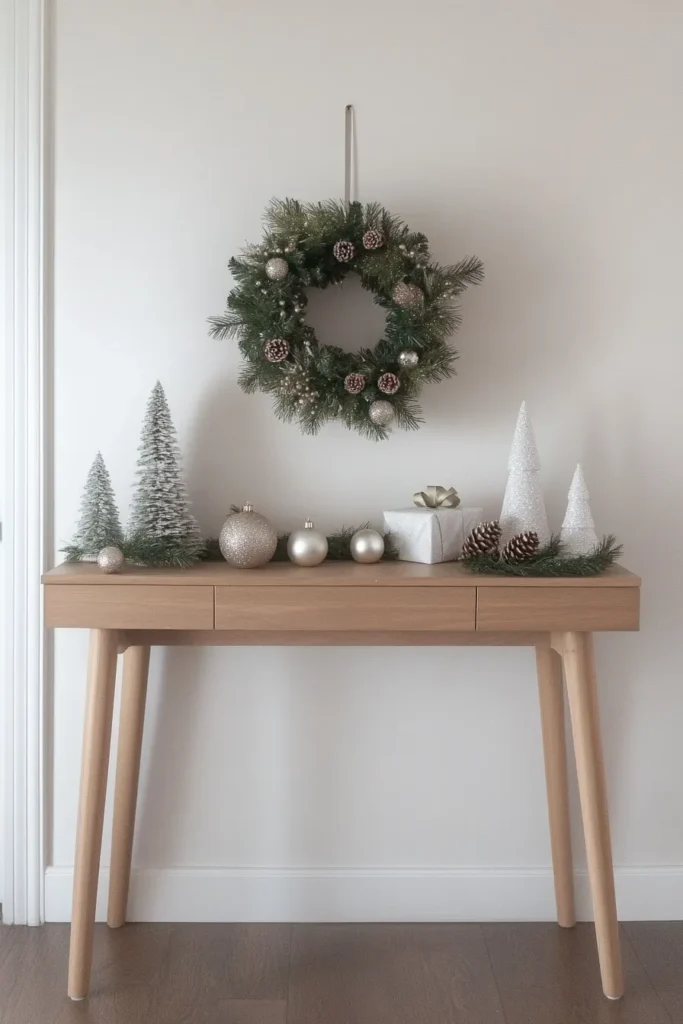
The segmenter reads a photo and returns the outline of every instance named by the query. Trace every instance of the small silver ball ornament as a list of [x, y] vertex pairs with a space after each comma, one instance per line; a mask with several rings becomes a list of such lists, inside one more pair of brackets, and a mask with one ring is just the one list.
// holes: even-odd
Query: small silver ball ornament
[[285, 279], [289, 272], [289, 266], [286, 260], [280, 257], [273, 257], [266, 262], [265, 271], [268, 278], [273, 281], [280, 281]]
[[318, 565], [326, 558], [328, 551], [328, 542], [326, 536], [319, 530], [315, 529], [313, 522], [307, 518], [303, 529], [293, 531], [288, 538], [287, 547], [287, 552], [291, 561], [300, 566], [312, 567]]
[[222, 555], [229, 564], [237, 568], [256, 568], [265, 564], [271, 560], [277, 547], [277, 532], [265, 517], [254, 511], [251, 503], [245, 503], [242, 512], [230, 515], [222, 527], [219, 537], [219, 545]]
[[386, 427], [390, 426], [394, 419], [395, 415], [393, 405], [389, 401], [383, 400], [375, 400], [370, 404], [369, 411], [369, 417], [376, 426]]
[[124, 556], [122, 551], [116, 546], [108, 546], [100, 550], [97, 557], [97, 563], [99, 567], [104, 573], [108, 574], [119, 573], [124, 563]]
[[400, 366], [406, 369], [413, 369], [419, 364], [419, 357], [417, 352], [413, 350], [402, 350], [398, 355], [398, 362]]
[[417, 307], [423, 303], [424, 299], [424, 294], [418, 286], [409, 282], [399, 282], [395, 287], [392, 294], [393, 301], [398, 306], [405, 309]]
[[355, 532], [351, 538], [350, 547], [352, 558], [359, 563], [373, 563], [379, 561], [382, 557], [384, 553], [384, 540], [381, 534], [377, 531], [373, 529], [362, 529]]

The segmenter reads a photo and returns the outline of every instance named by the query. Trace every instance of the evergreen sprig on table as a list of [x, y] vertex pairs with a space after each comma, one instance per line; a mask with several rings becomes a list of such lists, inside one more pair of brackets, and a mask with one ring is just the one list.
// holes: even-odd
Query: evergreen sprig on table
[[598, 575], [616, 563], [622, 553], [622, 547], [613, 535], [605, 536], [591, 553], [580, 555], [571, 555], [564, 553], [564, 548], [558, 536], [554, 535], [546, 546], [540, 549], [536, 555], [524, 561], [512, 562], [504, 560], [497, 551], [470, 555], [461, 561], [474, 573], [524, 577], [586, 577]]

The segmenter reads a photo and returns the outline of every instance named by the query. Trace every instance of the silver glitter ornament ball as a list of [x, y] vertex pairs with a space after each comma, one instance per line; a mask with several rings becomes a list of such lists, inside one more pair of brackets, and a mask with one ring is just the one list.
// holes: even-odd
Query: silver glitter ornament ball
[[273, 257], [266, 262], [265, 269], [267, 277], [273, 281], [280, 281], [285, 279], [289, 272], [289, 266], [286, 260], [280, 257]]
[[413, 350], [402, 350], [398, 355], [398, 361], [400, 366], [406, 369], [413, 369], [418, 365], [419, 361], [418, 353]]
[[319, 530], [315, 529], [313, 522], [307, 518], [303, 529], [293, 531], [288, 538], [287, 551], [290, 560], [300, 566], [312, 567], [318, 565], [326, 558], [328, 551], [328, 542], [326, 536]]
[[116, 546], [108, 546], [100, 550], [97, 557], [97, 563], [99, 567], [104, 573], [111, 574], [120, 572], [124, 562], [124, 556], [122, 551]]
[[352, 557], [356, 562], [363, 563], [373, 563], [379, 561], [382, 557], [384, 553], [384, 541], [382, 535], [377, 531], [373, 529], [362, 529], [355, 532], [352, 537], [350, 543], [350, 548]]
[[370, 404], [369, 411], [369, 417], [376, 426], [387, 427], [393, 422], [395, 414], [393, 406], [389, 401], [383, 400], [376, 400]]
[[265, 517], [254, 511], [251, 503], [246, 503], [240, 513], [229, 515], [219, 534], [219, 545], [222, 555], [229, 564], [238, 568], [254, 568], [264, 565], [272, 559], [277, 545], [277, 532]]
[[413, 308], [422, 304], [424, 300], [424, 295], [421, 289], [417, 285], [407, 282], [401, 282], [395, 286], [392, 295], [394, 303], [401, 308]]

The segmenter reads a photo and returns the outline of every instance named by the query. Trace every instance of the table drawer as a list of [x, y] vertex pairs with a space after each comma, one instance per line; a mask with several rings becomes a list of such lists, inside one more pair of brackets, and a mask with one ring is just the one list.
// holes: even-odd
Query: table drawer
[[475, 587], [343, 587], [339, 588], [310, 586], [297, 587], [263, 586], [216, 587], [216, 629], [235, 630], [251, 630], [400, 631], [404, 630], [421, 631], [473, 630], [475, 626]]
[[639, 587], [549, 587], [515, 586], [503, 587], [487, 586], [478, 588], [477, 605], [477, 630], [487, 631], [506, 630], [590, 631], [613, 630], [637, 630], [639, 626]]
[[79, 627], [121, 629], [214, 629], [214, 588], [210, 586], [110, 585], [49, 585], [45, 587], [45, 624], [49, 627]]

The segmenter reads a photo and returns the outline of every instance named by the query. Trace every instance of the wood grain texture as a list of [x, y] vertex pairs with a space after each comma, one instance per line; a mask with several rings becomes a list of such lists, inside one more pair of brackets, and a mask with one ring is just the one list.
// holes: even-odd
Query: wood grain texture
[[615, 999], [622, 997], [624, 989], [620, 951], [605, 773], [592, 642], [591, 635], [571, 632], [563, 635], [563, 658], [571, 720], [588, 868], [603, 989], [608, 998]]
[[133, 646], [126, 650], [123, 660], [123, 672], [117, 753], [107, 922], [110, 928], [120, 928], [126, 921], [139, 777], [150, 652], [149, 646]]
[[131, 585], [206, 585], [243, 587], [260, 586], [402, 586], [435, 586], [440, 587], [467, 586], [532, 589], [627, 587], [638, 587], [641, 579], [618, 565], [599, 576], [591, 578], [525, 578], [486, 576], [471, 573], [461, 563], [451, 562], [432, 565], [395, 561], [367, 565], [341, 561], [324, 563], [314, 568], [299, 567], [287, 562], [273, 562], [254, 570], [235, 569], [222, 562], [203, 563], [184, 570], [172, 569], [144, 568], [127, 565], [120, 574], [108, 575], [102, 573], [96, 565], [85, 563], [63, 563], [41, 577], [48, 586], [88, 584], [112, 588]]
[[298, 925], [293, 929], [288, 1024], [506, 1024], [486, 949], [478, 925]]
[[44, 591], [45, 599], [45, 626], [50, 627], [79, 627], [109, 629], [147, 628], [152, 629], [212, 629], [214, 625], [214, 591], [212, 587], [187, 585], [183, 587], [145, 586], [130, 586], [100, 587], [88, 585], [66, 587], [46, 587]]
[[505, 633], [491, 632], [480, 633], [465, 630], [456, 632], [403, 630], [399, 632], [383, 631], [344, 631], [321, 630], [313, 632], [296, 630], [277, 631], [235, 631], [218, 629], [214, 631], [127, 631], [121, 634], [123, 646], [142, 645], [157, 646], [381, 646], [547, 646], [550, 642], [548, 633], [509, 632]]
[[672, 1024], [660, 999], [628, 941], [624, 936], [624, 959], [628, 988], [626, 996], [618, 1003], [608, 1002], [601, 993], [599, 971], [595, 956], [595, 943], [592, 925], [580, 924], [573, 929], [562, 929], [553, 924], [484, 924], [482, 928], [503, 1005], [507, 1024], [639, 1024]]
[[573, 927], [575, 923], [574, 894], [567, 760], [564, 715], [564, 695], [562, 665], [559, 655], [548, 646], [536, 647], [536, 656], [549, 822], [556, 903], [558, 924], [563, 927]]
[[474, 630], [476, 593], [474, 587], [459, 588], [445, 592], [424, 587], [402, 589], [395, 587], [371, 588], [359, 587], [350, 592], [341, 588], [319, 587], [293, 587], [287, 588], [262, 586], [245, 588], [216, 587], [215, 629], [249, 630], [324, 630], [333, 632], [391, 630], [433, 631], [456, 630]]
[[515, 590], [495, 587], [479, 588], [477, 598], [477, 630], [559, 630], [586, 631], [637, 630], [639, 626], [639, 590], [635, 588], [594, 588], [577, 586], [564, 589], [545, 590], [533, 588]]
[[84, 722], [79, 804], [76, 842], [68, 987], [68, 994], [73, 999], [83, 999], [88, 991], [92, 958], [93, 932], [110, 748], [118, 642], [117, 633], [109, 630], [91, 630], [86, 705]]

